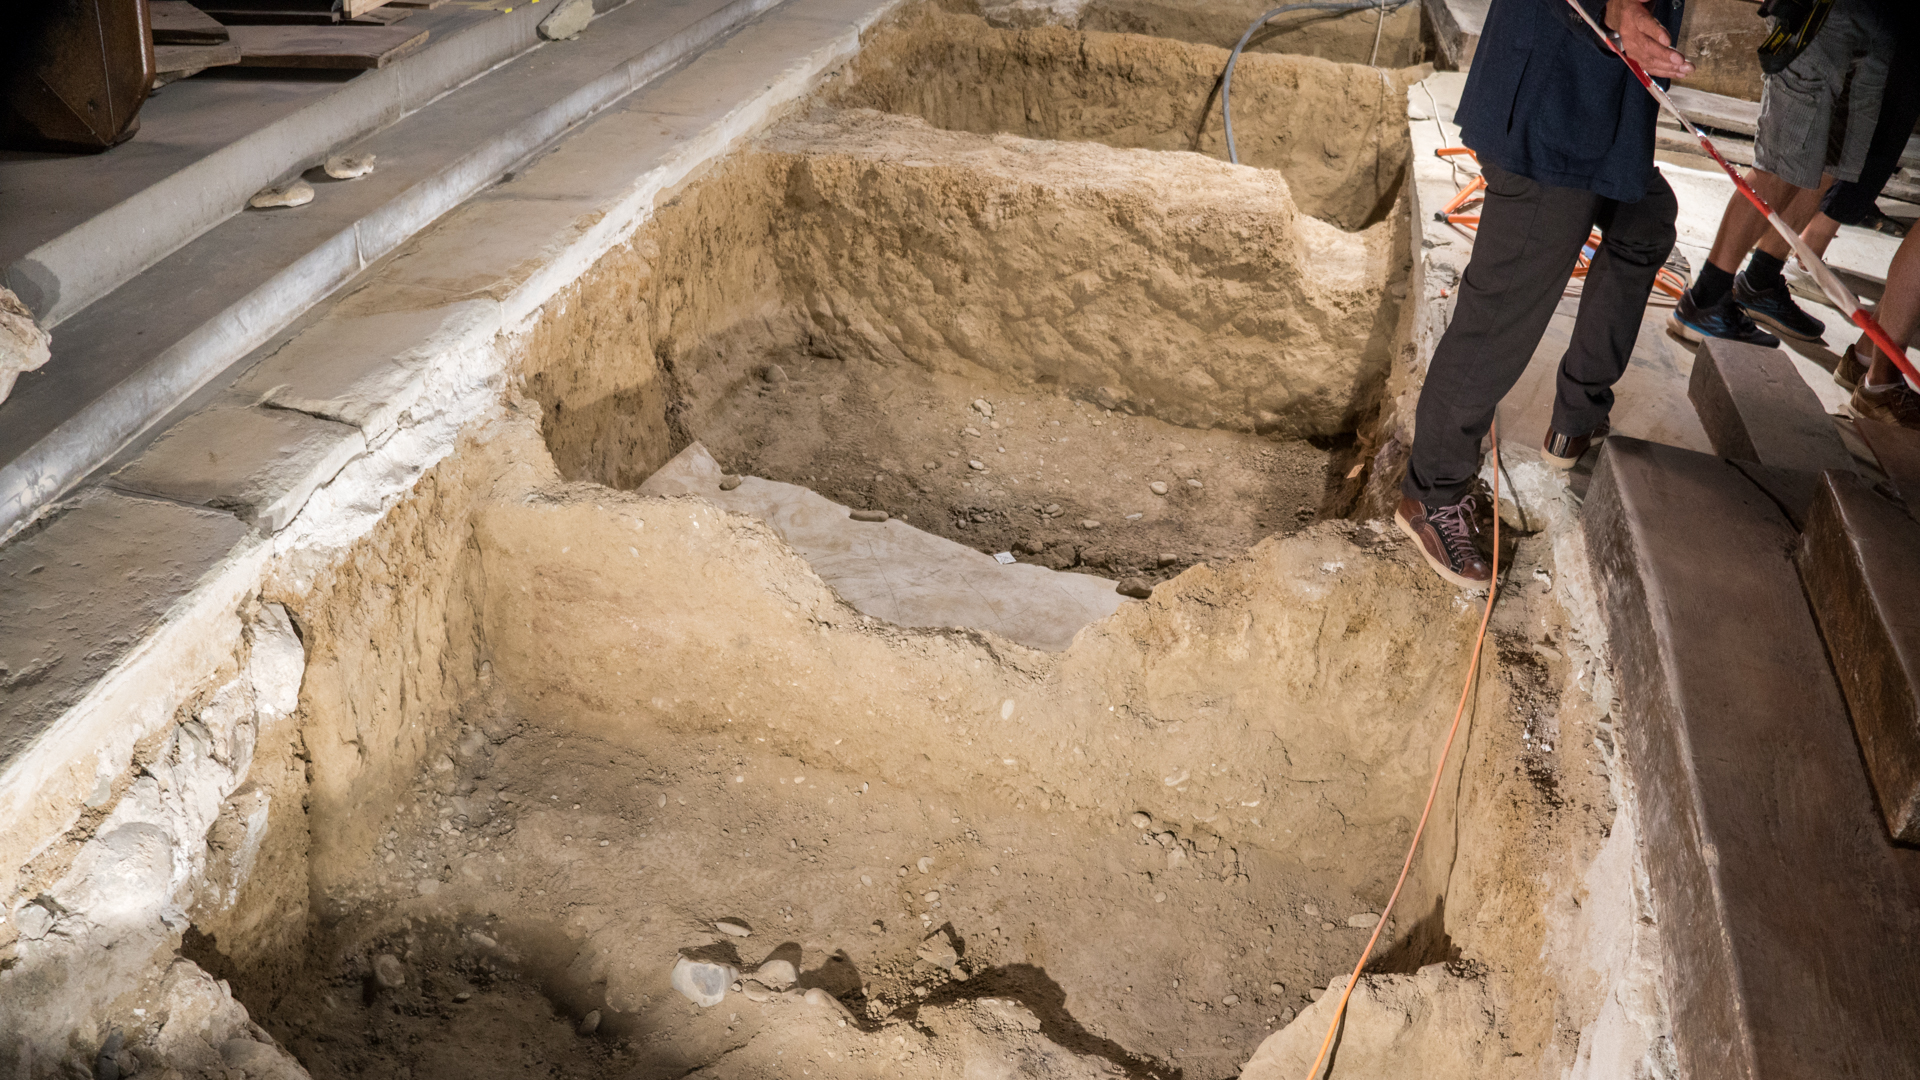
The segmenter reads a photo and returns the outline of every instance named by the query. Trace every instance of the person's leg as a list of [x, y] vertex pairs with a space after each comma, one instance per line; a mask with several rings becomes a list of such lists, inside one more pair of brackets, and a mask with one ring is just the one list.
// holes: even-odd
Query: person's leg
[[[1920, 394], [1911, 389], [1895, 365], [1863, 336], [1848, 352], [1872, 359], [1854, 391], [1851, 404], [1856, 415], [1920, 430]], [[1920, 327], [1920, 229], [1913, 229], [1904, 238], [1890, 265], [1885, 293], [1874, 315], [1894, 342], [1907, 342]]]
[[1606, 424], [1614, 398], [1612, 387], [1626, 370], [1655, 280], [1676, 239], [1677, 200], [1665, 177], [1655, 169], [1645, 196], [1635, 203], [1602, 202], [1597, 217], [1604, 239], [1590, 264], [1571, 341], [1558, 372], [1552, 430], [1566, 436], [1588, 436]]
[[1395, 520], [1439, 577], [1466, 588], [1487, 582], [1492, 571], [1474, 541], [1472, 486], [1480, 469], [1480, 443], [1489, 430], [1497, 404], [1524, 372], [1563, 292], [1591, 226], [1599, 198], [1587, 191], [1543, 185], [1487, 164], [1487, 193], [1470, 261], [1459, 283], [1454, 315], [1435, 350], [1417, 405], [1415, 436]]
[[[1854, 59], [1856, 34], [1849, 22], [1846, 4], [1839, 4], [1810, 45], [1781, 72], [1765, 76], [1755, 143], [1755, 167], [1747, 171], [1745, 179], [1770, 206], [1785, 207], [1797, 190], [1818, 187], [1826, 159], [1834, 102]], [[1752, 327], [1744, 313], [1728, 302], [1733, 292], [1733, 276], [1750, 251], [1769, 229], [1766, 219], [1737, 191], [1729, 200], [1707, 260], [1697, 274], [1693, 287], [1680, 299], [1671, 326], [1688, 340], [1697, 341], [1707, 337], [1731, 337], [1773, 346], [1778, 341]]]
[[1402, 493], [1433, 508], [1453, 503], [1468, 493], [1479, 471], [1481, 445], [1498, 403], [1524, 372], [1566, 287], [1600, 200], [1590, 192], [1540, 184], [1489, 165], [1487, 195], [1469, 263], [1461, 279], [1454, 316], [1436, 348], [1416, 409], [1416, 432]]
[[[1786, 239], [1769, 226], [1744, 269], [1734, 278], [1733, 299], [1751, 319], [1779, 335], [1808, 343], [1818, 343], [1824, 340], [1825, 324], [1796, 304], [1783, 274], [1789, 245]], [[1833, 184], [1832, 174], [1825, 174], [1817, 188], [1798, 188], [1786, 206], [1777, 208], [1786, 222], [1798, 231], [1817, 216], [1822, 195]]]

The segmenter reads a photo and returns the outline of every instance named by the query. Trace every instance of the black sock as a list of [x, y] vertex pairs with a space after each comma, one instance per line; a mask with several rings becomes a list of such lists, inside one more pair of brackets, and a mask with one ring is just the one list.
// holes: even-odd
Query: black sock
[[1709, 308], [1717, 305], [1727, 298], [1731, 291], [1734, 276], [1730, 271], [1723, 270], [1708, 261], [1702, 266], [1689, 293], [1695, 305], [1700, 308]]
[[1783, 271], [1785, 264], [1784, 260], [1761, 250], [1755, 250], [1747, 265], [1745, 273], [1749, 285], [1758, 290], [1766, 290], [1784, 283]]

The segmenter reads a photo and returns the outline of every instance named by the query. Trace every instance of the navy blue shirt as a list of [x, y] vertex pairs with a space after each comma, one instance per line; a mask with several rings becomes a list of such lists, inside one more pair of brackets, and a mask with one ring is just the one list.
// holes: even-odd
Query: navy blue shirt
[[[1484, 161], [1544, 184], [1582, 189], [1623, 202], [1636, 202], [1646, 193], [1651, 177], [1657, 105], [1619, 58], [1560, 0], [1492, 0], [1456, 116], [1465, 143]], [[1656, 0], [1648, 7], [1676, 41], [1684, 0]], [[1604, 27], [1605, 0], [1581, 0], [1584, 7]]]

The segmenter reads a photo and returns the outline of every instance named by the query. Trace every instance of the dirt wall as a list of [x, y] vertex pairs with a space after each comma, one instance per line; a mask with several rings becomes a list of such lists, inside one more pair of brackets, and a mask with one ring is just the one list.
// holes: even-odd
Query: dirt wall
[[[826, 95], [835, 104], [917, 115], [940, 127], [986, 134], [1005, 132], [1035, 138], [1102, 142], [1117, 147], [1198, 152], [1224, 161], [1226, 152], [1218, 88], [1227, 50], [1131, 33], [1082, 33], [1057, 26], [1015, 31], [990, 27], [983, 19], [916, 5], [871, 34], [859, 58]], [[1242, 163], [1281, 171], [1300, 210], [1350, 230], [1379, 222], [1391, 211], [1405, 176], [1409, 150], [1403, 77], [1366, 67], [1295, 55], [1249, 53], [1236, 66], [1233, 87], [1235, 145]]]
[[[1254, 20], [1277, 5], [1262, 0], [983, 0], [976, 7], [996, 25], [1018, 27], [1057, 25], [1089, 30], [1150, 35], [1230, 49]], [[1415, 2], [1388, 13], [1382, 25], [1377, 10], [1362, 9], [1350, 12], [1302, 11], [1277, 18], [1250, 41], [1248, 50], [1296, 54], [1355, 64], [1375, 62], [1388, 68], [1416, 64], [1427, 58], [1420, 5]]]

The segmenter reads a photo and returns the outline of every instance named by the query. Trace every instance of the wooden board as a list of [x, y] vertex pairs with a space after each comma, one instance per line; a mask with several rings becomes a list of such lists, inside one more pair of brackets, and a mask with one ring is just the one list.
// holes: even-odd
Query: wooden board
[[229, 36], [226, 27], [185, 0], [150, 0], [150, 15], [154, 45], [216, 45], [228, 41]]
[[428, 31], [397, 27], [364, 26], [322, 27], [292, 26], [230, 26], [233, 39], [243, 50], [242, 66], [349, 69], [378, 69], [420, 48], [428, 40]]
[[344, 19], [355, 19], [385, 5], [389, 0], [343, 0], [342, 11]]
[[382, 6], [350, 19], [342, 20], [347, 25], [355, 25], [388, 26], [404, 20], [415, 13], [414, 9], [395, 8], [389, 4]]
[[154, 84], [159, 85], [185, 78], [211, 67], [234, 65], [242, 60], [241, 46], [231, 41], [203, 45], [155, 45], [156, 76]]
[[387, 6], [395, 8], [405, 8], [425, 10], [435, 9], [443, 4], [447, 0], [388, 0]]
[[1691, 0], [1686, 4], [1677, 47], [1697, 66], [1693, 74], [1676, 85], [1757, 103], [1763, 81], [1756, 50], [1769, 32], [1769, 22], [1759, 17], [1757, 0]]

